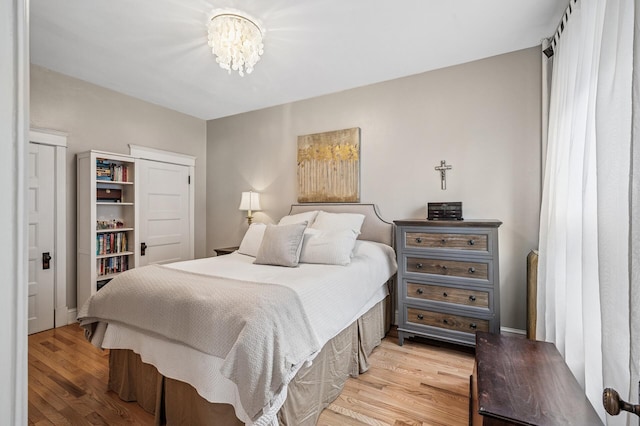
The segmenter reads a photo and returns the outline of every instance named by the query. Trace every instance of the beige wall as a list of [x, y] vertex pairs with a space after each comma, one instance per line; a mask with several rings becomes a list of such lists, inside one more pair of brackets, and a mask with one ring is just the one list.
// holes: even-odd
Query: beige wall
[[[503, 326], [519, 329], [526, 329], [526, 255], [537, 243], [540, 190], [540, 119], [541, 101], [540, 48], [536, 47], [474, 62], [312, 99], [210, 121], [207, 126], [207, 251], [211, 255], [213, 248], [239, 244], [247, 225], [242, 212], [238, 211], [241, 191], [251, 189], [261, 192], [264, 211], [256, 215], [256, 221], [277, 221], [296, 200], [296, 144], [298, 135], [355, 127], [361, 127], [361, 201], [376, 203], [386, 220], [426, 217], [426, 201], [463, 201], [464, 218], [494, 218], [504, 221], [499, 233], [500, 239], [501, 310]], [[433, 168], [444, 159], [454, 167], [447, 175], [447, 191], [441, 191], [439, 175]]]
[[151, 147], [196, 156], [195, 199], [195, 257], [204, 257], [206, 244], [204, 230], [206, 226], [205, 202], [206, 192], [206, 121], [139, 100], [101, 87], [36, 66], [31, 65], [30, 119], [32, 127], [58, 130], [68, 133], [67, 172], [67, 304], [71, 309], [76, 303], [76, 176], [75, 153], [93, 149], [129, 154], [129, 144]]

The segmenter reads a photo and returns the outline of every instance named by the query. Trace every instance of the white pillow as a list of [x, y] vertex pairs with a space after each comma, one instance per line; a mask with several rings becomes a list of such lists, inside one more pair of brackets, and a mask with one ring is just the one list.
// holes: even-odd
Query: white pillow
[[347, 229], [352, 229], [359, 235], [365, 217], [363, 214], [353, 213], [330, 213], [322, 211], [319, 211], [311, 228], [326, 231], [335, 231]]
[[351, 262], [351, 258], [358, 234], [352, 229], [344, 229], [336, 231], [321, 231], [310, 228], [305, 231], [300, 257], [300, 263], [332, 264], [333, 265], [347, 265]]
[[249, 227], [245, 234], [238, 250], [239, 253], [251, 256], [256, 257], [259, 249], [262, 242], [264, 233], [266, 229], [266, 225], [262, 223], [252, 223]]
[[298, 265], [304, 232], [307, 226], [307, 221], [302, 223], [286, 225], [267, 225], [263, 238], [254, 263], [261, 264], [293, 267]]
[[278, 225], [285, 225], [298, 223], [307, 222], [309, 226], [313, 223], [319, 211], [315, 210], [316, 211], [310, 211], [292, 215], [288, 215], [281, 218]]

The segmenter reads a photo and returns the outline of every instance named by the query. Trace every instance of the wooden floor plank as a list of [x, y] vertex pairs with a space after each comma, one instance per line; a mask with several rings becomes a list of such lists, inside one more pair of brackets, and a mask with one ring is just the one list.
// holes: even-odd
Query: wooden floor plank
[[334, 404], [332, 403], [323, 413], [317, 424], [329, 426], [334, 425], [354, 426], [358, 425], [383, 426], [389, 424], [372, 417], [367, 413], [358, 412], [338, 404]]
[[[108, 359], [100, 351], [84, 341], [82, 333], [76, 335], [77, 342], [73, 342], [65, 337], [58, 339], [58, 331], [56, 335], [49, 338], [58, 341], [68, 340], [64, 345], [58, 345], [63, 350], [50, 351], [52, 345], [42, 345], [49, 341], [41, 336], [29, 341], [30, 349], [29, 355], [30, 367], [29, 372], [30, 388], [38, 389], [35, 384], [47, 383], [46, 387], [57, 395], [48, 403], [55, 406], [58, 413], [68, 418], [74, 414], [70, 411], [76, 411], [82, 418], [73, 417], [73, 423], [90, 424], [149, 424], [153, 418], [136, 404], [124, 404], [113, 394], [107, 391], [107, 381]], [[95, 369], [105, 370], [96, 377]], [[84, 347], [84, 350], [77, 351], [78, 347]], [[94, 358], [97, 353], [99, 362]]]
[[[438, 346], [406, 339], [403, 346], [397, 345], [397, 335], [392, 331], [369, 358], [370, 367], [367, 372], [347, 381], [340, 396], [323, 411], [318, 422], [320, 426], [353, 426], [360, 425], [385, 426], [468, 425], [469, 384], [474, 360], [473, 354], [466, 350]], [[29, 336], [29, 425], [154, 425], [153, 416], [134, 403], [122, 402], [116, 394], [107, 390], [108, 372], [108, 352], [95, 348], [85, 340], [83, 330], [74, 324]]]

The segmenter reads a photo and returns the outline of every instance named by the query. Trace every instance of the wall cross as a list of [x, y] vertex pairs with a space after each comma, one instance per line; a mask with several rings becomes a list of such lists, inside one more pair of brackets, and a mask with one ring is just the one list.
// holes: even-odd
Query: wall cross
[[441, 188], [442, 190], [446, 190], [446, 171], [452, 169], [452, 165], [448, 165], [446, 164], [446, 160], [441, 160], [440, 165], [435, 167], [435, 170], [440, 172], [441, 182]]

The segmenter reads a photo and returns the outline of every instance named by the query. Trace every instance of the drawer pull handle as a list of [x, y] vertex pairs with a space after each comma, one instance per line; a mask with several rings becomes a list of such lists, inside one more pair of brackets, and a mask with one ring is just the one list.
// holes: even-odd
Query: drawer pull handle
[[443, 238], [442, 240], [441, 238], [441, 243], [444, 244], [446, 244], [447, 240]]
[[477, 330], [477, 324], [475, 323], [471, 323], [470, 326], [470, 328], [475, 330], [476, 328]]
[[470, 267], [468, 270], [468, 272], [472, 274], [476, 272], [476, 271], [474, 267]]
[[423, 320], [424, 318], [425, 317], [421, 314], [418, 314], [417, 317], [419, 320]]
[[417, 263], [416, 266], [417, 269], [422, 269], [423, 265], [422, 263]]
[[424, 292], [425, 291], [421, 288], [419, 288], [415, 291], [419, 294], [423, 294]]
[[445, 324], [449, 324], [449, 321], [447, 319], [443, 319], [443, 323]]
[[447, 297], [449, 295], [445, 292], [443, 292], [443, 297]]
[[422, 238], [418, 237], [415, 239], [416, 243], [420, 244], [421, 242], [422, 244]]
[[468, 245], [469, 245], [473, 246], [475, 243], [475, 241], [471, 239], [472, 240], [468, 240]]
[[475, 302], [476, 300], [476, 296], [472, 295], [471, 296], [470, 294], [469, 299], [471, 302]]
[[447, 266], [446, 265], [442, 265], [441, 268], [443, 270], [447, 270]]

